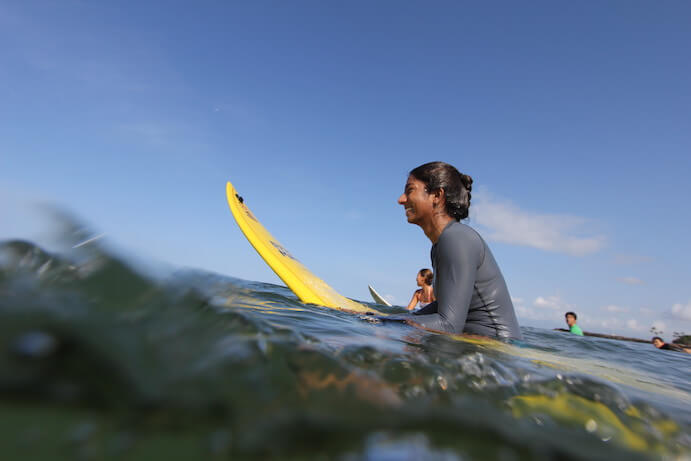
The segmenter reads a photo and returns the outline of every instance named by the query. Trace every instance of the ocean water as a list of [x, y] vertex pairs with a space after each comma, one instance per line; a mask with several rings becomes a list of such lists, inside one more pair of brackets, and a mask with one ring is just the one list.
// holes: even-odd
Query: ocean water
[[691, 355], [657, 351], [651, 345], [573, 336], [536, 328], [523, 328], [525, 341], [511, 344], [472, 340], [424, 332], [405, 325], [373, 323], [366, 318], [302, 303], [285, 287], [187, 269], [154, 276], [94, 242], [52, 253], [31, 242], [15, 240], [0, 242], [0, 445], [3, 459], [336, 459], [348, 460], [489, 459], [691, 459]]

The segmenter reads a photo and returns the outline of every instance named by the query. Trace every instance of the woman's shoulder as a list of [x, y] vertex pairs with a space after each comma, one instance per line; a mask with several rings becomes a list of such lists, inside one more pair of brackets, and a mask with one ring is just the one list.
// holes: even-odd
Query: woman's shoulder
[[479, 233], [471, 227], [463, 223], [456, 221], [454, 221], [446, 228], [439, 238], [439, 242], [450, 243], [458, 240], [469, 241], [480, 243], [484, 242], [483, 241]]
[[462, 254], [471, 259], [466, 259], [467, 262], [474, 261], [478, 264], [483, 263], [487, 248], [485, 242], [477, 231], [468, 225], [458, 222], [454, 222], [443, 232], [439, 239], [436, 253], [440, 255]]

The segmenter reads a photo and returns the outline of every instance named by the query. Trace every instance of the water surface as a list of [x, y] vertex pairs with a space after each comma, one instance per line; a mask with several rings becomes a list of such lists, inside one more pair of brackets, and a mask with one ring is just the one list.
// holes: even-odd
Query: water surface
[[573, 336], [535, 328], [523, 328], [525, 341], [512, 344], [467, 340], [424, 332], [405, 325], [372, 323], [360, 317], [300, 302], [287, 288], [199, 271], [181, 270], [161, 278], [134, 269], [126, 260], [103, 250], [97, 242], [51, 254], [29, 241], [8, 241], [0, 243], [0, 437], [5, 459], [51, 458], [200, 459], [479, 459], [688, 459], [691, 448], [691, 355], [657, 351], [651, 345]]

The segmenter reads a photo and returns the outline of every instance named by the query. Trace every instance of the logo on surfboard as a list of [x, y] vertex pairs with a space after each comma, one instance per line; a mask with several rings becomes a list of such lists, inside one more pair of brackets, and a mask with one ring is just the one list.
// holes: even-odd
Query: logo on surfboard
[[259, 223], [259, 222], [257, 219], [247, 207], [244, 207], [244, 211], [246, 212], [247, 216], [256, 222]]
[[288, 257], [296, 261], [299, 261], [289, 253], [283, 246], [278, 243], [273, 241], [274, 240], [270, 240], [270, 242], [276, 249], [280, 254], [286, 257]]

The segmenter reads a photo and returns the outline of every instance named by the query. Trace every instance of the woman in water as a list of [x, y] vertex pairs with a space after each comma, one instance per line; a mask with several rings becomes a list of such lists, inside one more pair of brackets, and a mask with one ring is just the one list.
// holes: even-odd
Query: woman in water
[[422, 288], [415, 291], [411, 300], [407, 308], [409, 310], [413, 310], [427, 306], [429, 304], [435, 300], [432, 284], [433, 278], [433, 273], [430, 269], [424, 268], [419, 271], [416, 278], [417, 285]]
[[408, 310], [410, 311], [424, 307], [434, 301], [434, 290], [432, 287], [432, 281], [434, 277], [431, 270], [427, 269], [420, 269], [415, 280], [420, 288], [413, 293], [413, 297], [408, 304]]
[[431, 162], [411, 170], [403, 193], [397, 201], [404, 207], [408, 222], [420, 226], [432, 243], [431, 258], [435, 275], [434, 286], [435, 301], [416, 312], [405, 317], [408, 323], [428, 329], [455, 334], [465, 333], [496, 337], [521, 339], [521, 334], [509, 293], [502, 274], [487, 244], [475, 230], [459, 221], [468, 217], [473, 178], [459, 172], [454, 166], [441, 162]]

